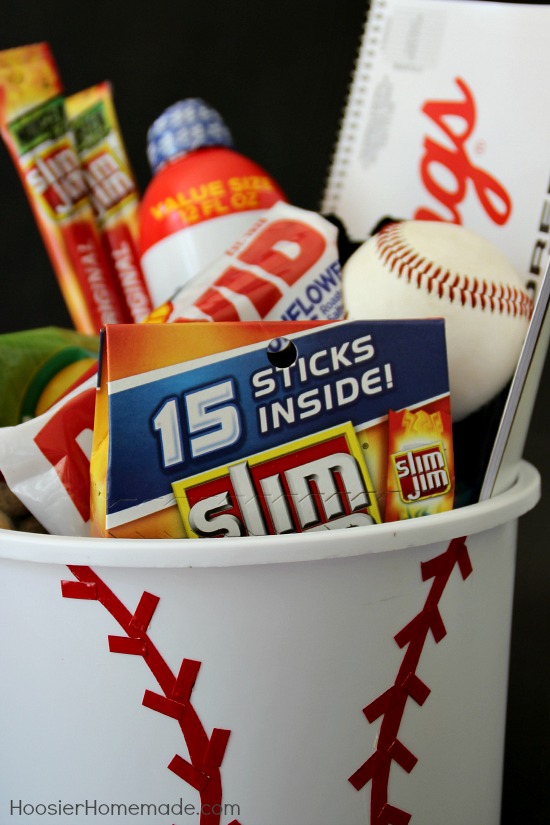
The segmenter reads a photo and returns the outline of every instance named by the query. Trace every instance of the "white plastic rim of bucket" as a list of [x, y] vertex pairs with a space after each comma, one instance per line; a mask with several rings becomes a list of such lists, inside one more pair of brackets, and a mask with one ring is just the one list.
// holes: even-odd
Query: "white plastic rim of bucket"
[[541, 487], [540, 474], [530, 463], [520, 461], [515, 482], [508, 490], [491, 499], [442, 513], [405, 521], [333, 531], [309, 532], [272, 536], [214, 539], [116, 539], [46, 535], [0, 530], [0, 558], [46, 563], [152, 568], [221, 567], [309, 561], [374, 554], [426, 545], [483, 532], [516, 519], [533, 508], [540, 499]]

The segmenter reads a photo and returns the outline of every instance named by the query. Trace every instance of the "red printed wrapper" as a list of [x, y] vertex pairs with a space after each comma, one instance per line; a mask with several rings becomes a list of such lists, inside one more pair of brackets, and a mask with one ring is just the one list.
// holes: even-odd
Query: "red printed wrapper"
[[168, 301], [157, 308], [147, 320], [154, 323], [175, 322], [187, 320], [240, 321], [274, 320], [293, 321], [339, 320], [344, 317], [341, 284], [341, 276], [337, 245], [337, 227], [316, 213], [279, 202], [272, 207], [216, 261], [191, 280]]
[[388, 418], [388, 489], [385, 511], [385, 521], [395, 521], [447, 511], [453, 509], [454, 495], [454, 466], [451, 419], [448, 396], [416, 410], [406, 409], [398, 412], [390, 411]]
[[110, 268], [102, 246], [86, 186], [67, 119], [61, 81], [48, 44], [40, 43], [0, 52], [0, 125], [3, 138], [16, 166], [54, 269], [66, 304], [76, 329], [87, 334], [96, 334], [106, 323], [121, 323], [124, 316], [117, 292], [112, 283]]
[[93, 430], [97, 377], [94, 373], [46, 412], [19, 425], [0, 428], [0, 469], [9, 487], [43, 525], [49, 533], [61, 535], [89, 536], [90, 504], [90, 460]]
[[66, 98], [67, 113], [98, 225], [112, 268], [126, 312], [128, 322], [140, 322], [148, 316], [153, 308], [141, 267], [137, 250], [139, 197], [136, 182], [127, 156], [113, 102], [111, 84], [103, 82]]

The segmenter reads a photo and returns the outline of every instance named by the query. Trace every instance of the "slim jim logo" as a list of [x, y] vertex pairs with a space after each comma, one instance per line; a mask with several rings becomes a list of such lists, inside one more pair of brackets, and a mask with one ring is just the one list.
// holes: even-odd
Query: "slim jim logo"
[[316, 436], [311, 436], [204, 474], [176, 482], [173, 487], [188, 536], [209, 537], [279, 534], [371, 524], [380, 520], [376, 499], [372, 496], [369, 475], [352, 425], [346, 424]]
[[399, 491], [402, 501], [408, 503], [435, 496], [443, 495], [450, 490], [450, 478], [441, 444], [434, 444], [420, 448], [414, 449], [392, 456], [399, 487]]
[[58, 145], [45, 153], [34, 156], [33, 163], [26, 173], [26, 179], [30, 188], [38, 195], [42, 197], [50, 212], [56, 217], [62, 217], [71, 214], [77, 204], [87, 196], [87, 187], [83, 175], [79, 160], [71, 146], [67, 145]]
[[420, 175], [424, 188], [438, 202], [443, 212], [424, 207], [417, 208], [414, 219], [447, 221], [462, 224], [460, 208], [467, 194], [469, 184], [473, 185], [480, 203], [490, 220], [499, 225], [505, 224], [510, 217], [512, 204], [510, 196], [502, 184], [488, 172], [475, 165], [472, 160], [472, 138], [476, 123], [476, 105], [472, 92], [463, 79], [455, 78], [456, 83], [462, 96], [457, 100], [427, 101], [421, 110], [438, 130], [437, 137], [425, 136], [423, 144], [424, 151], [420, 164]]
[[136, 190], [130, 177], [110, 152], [101, 150], [91, 157], [83, 161], [84, 174], [96, 212], [101, 219], [107, 212], [114, 209], [129, 197], [135, 194]]

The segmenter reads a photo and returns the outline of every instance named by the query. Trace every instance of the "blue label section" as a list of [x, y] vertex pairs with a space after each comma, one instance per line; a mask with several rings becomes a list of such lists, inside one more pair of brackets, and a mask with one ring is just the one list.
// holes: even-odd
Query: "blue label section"
[[295, 297], [289, 305], [281, 310], [281, 320], [288, 321], [295, 321], [325, 319], [330, 320], [341, 320], [344, 316], [343, 302], [341, 284], [341, 271], [339, 262], [335, 261], [323, 272], [313, 278], [299, 296]]
[[[387, 415], [388, 410], [412, 406], [449, 392], [443, 320], [423, 321], [372, 321], [330, 325], [296, 337], [291, 336], [274, 351], [266, 346], [247, 353], [109, 395], [110, 454], [108, 476], [108, 511], [109, 515], [170, 493], [172, 482], [229, 463], [351, 420], [354, 426]], [[287, 346], [295, 359], [291, 366], [279, 367], [277, 363], [289, 364]]]

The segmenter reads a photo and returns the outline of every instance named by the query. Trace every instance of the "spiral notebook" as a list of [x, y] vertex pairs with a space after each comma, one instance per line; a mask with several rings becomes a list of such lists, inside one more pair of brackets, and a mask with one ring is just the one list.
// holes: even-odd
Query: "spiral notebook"
[[368, 7], [352, 80], [328, 174], [321, 210], [340, 219], [352, 241], [363, 241], [384, 217], [447, 220], [465, 225], [495, 243], [513, 262], [536, 298], [535, 308], [519, 362], [504, 403], [494, 441], [481, 475], [480, 501], [497, 494], [512, 484], [523, 451], [550, 338], [550, 109], [543, 91], [550, 72], [550, 6], [470, 0], [373, 0]]
[[373, 0], [368, 7], [364, 30], [359, 38], [357, 59], [326, 182], [321, 211], [340, 217], [352, 241], [364, 240], [383, 217], [439, 219], [460, 223], [492, 240], [510, 258], [535, 293], [550, 255], [550, 108], [544, 91], [550, 72], [550, 6], [470, 0]]

